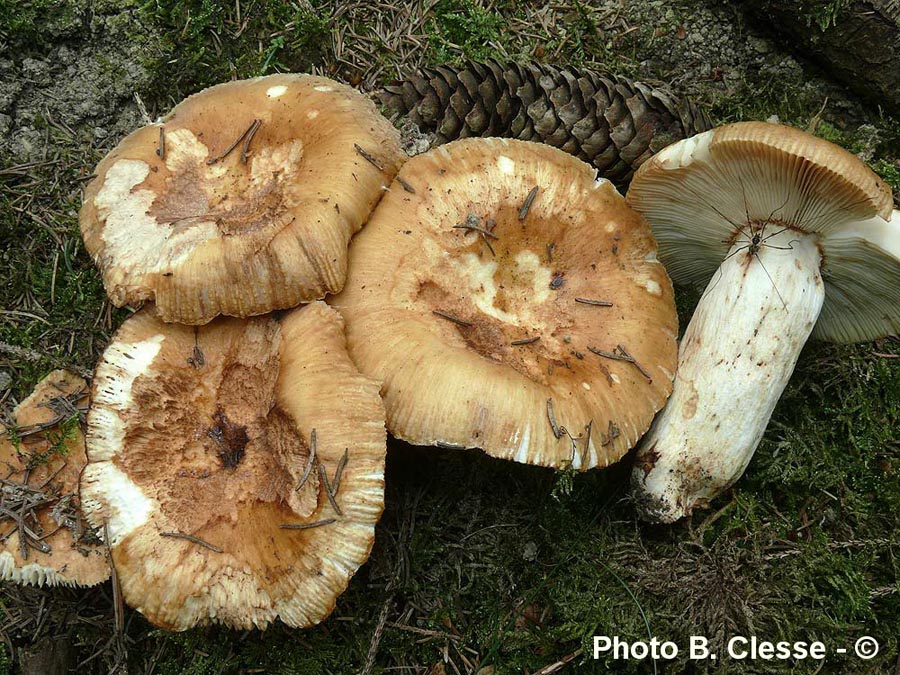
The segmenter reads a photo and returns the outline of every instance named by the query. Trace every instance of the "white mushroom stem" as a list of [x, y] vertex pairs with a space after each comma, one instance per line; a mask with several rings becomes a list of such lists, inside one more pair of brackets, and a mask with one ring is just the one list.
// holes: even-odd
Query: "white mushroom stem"
[[741, 236], [710, 281], [696, 309], [680, 346], [678, 371], [670, 400], [641, 444], [632, 478], [633, 494], [642, 518], [654, 522], [672, 522], [703, 506], [737, 480], [748, 465], [818, 317], [824, 301], [824, 286], [820, 273], [821, 255], [816, 236], [788, 230], [767, 238], [756, 250]]

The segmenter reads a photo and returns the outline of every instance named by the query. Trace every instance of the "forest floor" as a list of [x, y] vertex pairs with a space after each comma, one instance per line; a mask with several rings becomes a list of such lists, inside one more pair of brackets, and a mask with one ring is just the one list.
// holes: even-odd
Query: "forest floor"
[[[649, 663], [590, 660], [592, 635], [602, 634], [637, 640], [655, 636], [685, 645], [690, 635], [707, 635], [715, 652], [734, 634], [772, 640], [821, 640], [832, 650], [869, 633], [881, 642], [880, 654], [870, 662], [830, 653], [827, 660], [783, 664], [794, 673], [900, 673], [900, 342], [889, 340], [847, 347], [808, 345], [746, 475], [710, 508], [675, 526], [651, 527], [638, 522], [625, 490], [631, 457], [605, 471], [576, 475], [492, 460], [477, 452], [462, 453], [389, 444], [386, 508], [371, 561], [358, 572], [330, 618], [310, 630], [292, 630], [277, 625], [262, 633], [209, 628], [174, 634], [154, 629], [135, 611], [126, 613], [124, 635], [115, 636], [109, 585], [85, 591], [6, 588], [0, 594], [0, 672], [12, 672], [22, 654], [57, 638], [72, 646], [80, 672], [109, 672], [125, 652], [129, 673], [361, 673], [456, 674], [655, 672]], [[130, 311], [111, 307], [78, 234], [80, 191], [99, 159], [129, 131], [166, 111], [185, 96], [219, 81], [281, 71], [316, 71], [370, 91], [421, 65], [459, 62], [464, 57], [571, 64], [667, 84], [709, 109], [714, 122], [778, 118], [848, 147], [900, 190], [900, 121], [866, 105], [722, 0], [559, 1], [465, 0], [236, 1], [190, 0], [0, 0], [0, 401], [7, 412], [47, 371], [64, 365], [88, 374], [110, 336]], [[731, 671], [725, 664], [686, 664], [684, 655], [658, 672]], [[679, 308], [685, 324], [697, 295], [679, 288]], [[740, 663], [741, 673], [773, 672], [771, 663]], [[840, 16], [825, 30], [840, 30]]]

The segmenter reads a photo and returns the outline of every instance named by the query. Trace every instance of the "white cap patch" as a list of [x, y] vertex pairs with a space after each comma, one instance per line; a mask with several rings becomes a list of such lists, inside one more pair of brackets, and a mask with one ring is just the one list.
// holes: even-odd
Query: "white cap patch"
[[646, 282], [645, 286], [647, 290], [651, 295], [660, 296], [662, 295], [662, 290], [660, 284], [655, 280], [651, 279]]
[[128, 410], [132, 403], [132, 390], [135, 379], [147, 371], [159, 352], [164, 338], [162, 333], [143, 341], [129, 344], [113, 344], [107, 350], [104, 363], [97, 373], [96, 380], [97, 386], [88, 433], [93, 439], [91, 455], [92, 462], [111, 459], [120, 450], [124, 434], [124, 426], [118, 412]]
[[[472, 300], [482, 312], [499, 320], [515, 325], [525, 325], [534, 321], [529, 307], [546, 301], [550, 294], [551, 270], [541, 264], [540, 259], [536, 253], [527, 249], [519, 252], [514, 259], [516, 270], [515, 276], [523, 288], [529, 286], [528, 293], [531, 302], [523, 306], [516, 315], [496, 307], [495, 301], [499, 291], [494, 276], [500, 266], [493, 260], [479, 258], [475, 253], [467, 252], [457, 260], [452, 260], [451, 264], [457, 269], [460, 275], [469, 285]], [[442, 256], [448, 257], [445, 251]]]
[[[121, 159], [108, 170], [103, 185], [94, 199], [99, 218], [106, 221], [101, 236], [107, 248], [106, 254], [117, 261], [122, 268], [131, 270], [135, 276], [145, 272], [154, 272], [177, 263], [182, 258], [187, 255], [199, 244], [216, 234], [216, 226], [213, 222], [194, 221], [194, 227], [186, 228], [176, 233], [175, 223], [159, 223], [148, 213], [158, 195], [150, 189], [133, 189], [146, 179], [150, 171], [149, 164], [139, 160]], [[178, 144], [172, 142], [178, 132], [173, 132], [169, 141], [170, 149], [167, 153], [167, 163], [178, 161]]]
[[[526, 426], [518, 447], [514, 455], [514, 461], [522, 463], [527, 462], [530, 448], [530, 426]], [[518, 440], [519, 432], [517, 431], [515, 440]]]
[[[161, 508], [155, 501], [147, 498], [141, 490], [124, 472], [111, 462], [102, 462], [88, 465], [85, 469], [83, 479], [86, 483], [98, 486], [88, 490], [88, 494], [96, 492], [103, 495], [107, 509], [106, 516], [109, 528], [110, 546], [114, 546], [136, 529], [146, 524], [152, 514]], [[99, 506], [88, 497], [85, 501], [85, 510], [96, 511]]]
[[515, 162], [510, 158], [501, 154], [497, 159], [497, 164], [501, 172], [508, 174], [512, 174], [515, 169]]

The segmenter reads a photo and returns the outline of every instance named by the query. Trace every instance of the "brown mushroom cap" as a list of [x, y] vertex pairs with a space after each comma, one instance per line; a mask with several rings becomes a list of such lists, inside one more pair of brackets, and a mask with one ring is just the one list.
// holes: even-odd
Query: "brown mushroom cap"
[[42, 502], [34, 511], [35, 519], [25, 517], [25, 525], [40, 541], [45, 550], [40, 550], [27, 542], [37, 543], [33, 536], [23, 537], [14, 519], [4, 513], [0, 525], [0, 579], [33, 585], [91, 586], [106, 581], [110, 572], [105, 549], [81, 516], [77, 493], [80, 473], [86, 462], [84, 437], [78, 424], [66, 423], [76, 414], [75, 407], [86, 403], [89, 388], [83, 379], [67, 371], [57, 370], [48, 374], [13, 412], [14, 430], [12, 436], [0, 425], [0, 463], [5, 476], [1, 507], [12, 512], [27, 499]]
[[[242, 320], [222, 318], [200, 329], [163, 323], [145, 311], [125, 321], [97, 367], [94, 383], [94, 402], [88, 417], [88, 463], [82, 479], [82, 494], [89, 519], [99, 527], [108, 524], [110, 544], [124, 599], [157, 625], [177, 630], [214, 622], [242, 628], [263, 627], [277, 618], [294, 627], [317, 623], [329, 614], [352, 574], [368, 557], [383, 504], [385, 433], [377, 384], [359, 374], [347, 355], [340, 316], [321, 302], [292, 311], [281, 322], [271, 317]], [[283, 525], [306, 525], [308, 529], [284, 529]]]
[[814, 337], [839, 342], [853, 342], [874, 339], [900, 331], [900, 246], [896, 245], [898, 227], [890, 187], [857, 156], [830, 142], [795, 128], [766, 122], [742, 122], [719, 127], [668, 146], [640, 167], [630, 186], [626, 201], [648, 219], [659, 242], [661, 259], [675, 282], [701, 287], [709, 283], [733, 245], [744, 241], [748, 250], [755, 234], [763, 247], [768, 239], [784, 231], [815, 235], [822, 254], [821, 272], [826, 286], [825, 301], [813, 333]]
[[275, 75], [213, 86], [180, 102], [161, 122], [141, 128], [124, 139], [96, 168], [97, 177], [87, 186], [79, 220], [86, 247], [102, 271], [106, 291], [116, 306], [152, 300], [162, 320], [201, 325], [217, 315], [249, 316], [289, 307], [341, 290], [346, 274], [348, 242], [364, 221], [404, 159], [397, 133], [366, 97], [351, 88], [325, 78], [307, 75]]
[[350, 353], [363, 372], [382, 381], [390, 433], [413, 443], [481, 448], [493, 456], [539, 465], [585, 469], [615, 462], [642, 436], [670, 393], [676, 361], [677, 320], [670, 281], [656, 257], [656, 242], [643, 218], [630, 209], [608, 181], [596, 180], [593, 168], [559, 150], [544, 145], [497, 139], [469, 139], [448, 144], [410, 160], [351, 247], [350, 273], [344, 291], [331, 301], [346, 318]]

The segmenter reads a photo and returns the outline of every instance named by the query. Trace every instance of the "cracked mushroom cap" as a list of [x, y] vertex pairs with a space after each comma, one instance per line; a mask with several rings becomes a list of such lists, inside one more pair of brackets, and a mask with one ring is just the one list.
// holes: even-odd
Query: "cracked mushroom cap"
[[786, 229], [816, 234], [823, 256], [821, 272], [826, 287], [825, 302], [812, 336], [836, 342], [858, 342], [900, 332], [900, 220], [893, 214], [891, 189], [855, 155], [831, 143], [794, 128], [765, 122], [744, 122], [720, 127], [674, 144], [655, 155], [638, 170], [627, 194], [627, 202], [648, 219], [659, 242], [660, 257], [675, 282], [705, 287], [735, 242], [746, 241], [748, 249], [756, 235], [763, 246], [767, 237]]
[[325, 78], [307, 75], [275, 75], [213, 86], [182, 101], [161, 122], [145, 126], [125, 138], [97, 167], [95, 179], [86, 187], [79, 221], [86, 248], [101, 270], [108, 295], [116, 306], [154, 300], [159, 317], [168, 322], [203, 324], [220, 314], [244, 317], [298, 305], [340, 290], [346, 277], [347, 244], [360, 228], [404, 159], [397, 132], [368, 99], [354, 89]]
[[289, 313], [282, 321], [267, 316], [248, 320], [221, 318], [201, 329], [164, 323], [144, 310], [125, 322], [104, 354], [95, 373], [93, 405], [88, 417], [88, 463], [82, 479], [82, 495], [88, 517], [98, 528], [108, 527], [110, 548], [125, 600], [158, 626], [179, 631], [199, 624], [220, 623], [237, 628], [264, 627], [277, 618], [294, 627], [313, 625], [327, 616], [357, 568], [368, 558], [382, 507], [385, 444], [384, 413], [376, 383], [359, 374], [347, 355], [341, 317], [319, 301]]
[[[110, 570], [104, 547], [82, 516], [77, 493], [80, 473], [86, 462], [84, 437], [78, 423], [78, 408], [86, 405], [88, 386], [82, 378], [66, 370], [56, 370], [47, 375], [31, 394], [13, 410], [14, 429], [0, 428], [0, 459], [5, 477], [0, 504], [4, 510], [0, 523], [0, 579], [30, 585], [93, 586], [109, 578]], [[23, 524], [28, 529], [20, 530], [12, 514], [25, 507]]]
[[499, 139], [470, 139], [447, 144], [408, 161], [351, 249], [350, 273], [344, 291], [332, 300], [346, 318], [350, 353], [363, 372], [382, 381], [390, 433], [414, 444], [481, 448], [492, 456], [538, 465], [584, 469], [616, 462], [644, 432], [671, 392], [675, 366], [677, 320], [669, 278], [656, 257], [656, 243], [645, 221], [589, 165], [547, 145]]

